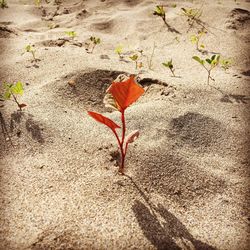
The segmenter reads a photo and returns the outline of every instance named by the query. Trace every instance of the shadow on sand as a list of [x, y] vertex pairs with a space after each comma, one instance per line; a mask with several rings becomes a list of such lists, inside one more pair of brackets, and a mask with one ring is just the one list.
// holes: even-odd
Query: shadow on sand
[[167, 250], [188, 249], [211, 250], [217, 249], [205, 243], [195, 239], [185, 226], [177, 217], [166, 209], [160, 204], [157, 205], [153, 204], [145, 194], [134, 181], [130, 176], [126, 175], [131, 181], [133, 185], [141, 195], [145, 202], [145, 204], [137, 199], [132, 207], [132, 208], [139, 225], [145, 237], [159, 250]]

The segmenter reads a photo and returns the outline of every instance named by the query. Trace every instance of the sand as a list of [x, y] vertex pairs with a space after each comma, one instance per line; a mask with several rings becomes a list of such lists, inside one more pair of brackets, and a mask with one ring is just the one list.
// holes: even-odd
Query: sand
[[[6, 100], [0, 110], [0, 249], [205, 249], [249, 250], [249, 225], [250, 221], [249, 200], [249, 113], [250, 103], [249, 82], [250, 2], [243, 0], [166, 1], [138, 0], [66, 0], [60, 4], [43, 2], [37, 7], [32, 0], [8, 0], [8, 8], [0, 9], [0, 46], [1, 50], [0, 73], [1, 92], [3, 82], [15, 82], [20, 81], [24, 83], [24, 94], [18, 99], [27, 105], [21, 113], [14, 102]], [[146, 93], [126, 111], [128, 132], [139, 128], [140, 136], [129, 148], [124, 176], [118, 174], [116, 141], [110, 130], [87, 115], [87, 110], [100, 112], [119, 123], [119, 113], [105, 108], [102, 102], [106, 89], [116, 77], [122, 73], [138, 75]], [[212, 71], [213, 81], [208, 86], [206, 71], [191, 57], [197, 55], [204, 58], [217, 53], [233, 60], [233, 64], [226, 72], [219, 66]], [[202, 8], [200, 20], [191, 27], [180, 8]], [[203, 27], [208, 32], [201, 39], [206, 47], [199, 52], [190, 41], [190, 37]], [[136, 69], [129, 56], [139, 50], [143, 50], [142, 68]], [[156, 4], [163, 4], [166, 10], [167, 27], [160, 17], [153, 15]], [[87, 53], [85, 44], [91, 36], [99, 37], [101, 41], [91, 53]], [[28, 44], [34, 45], [38, 61], [33, 63], [31, 53], [21, 55]], [[161, 64], [172, 58], [177, 77], [172, 77], [170, 71]], [[114, 51], [118, 45], [123, 45], [124, 57], [122, 61]], [[64, 31], [74, 31], [78, 34], [73, 40], [68, 38]], [[155, 46], [151, 70], [146, 61]]]

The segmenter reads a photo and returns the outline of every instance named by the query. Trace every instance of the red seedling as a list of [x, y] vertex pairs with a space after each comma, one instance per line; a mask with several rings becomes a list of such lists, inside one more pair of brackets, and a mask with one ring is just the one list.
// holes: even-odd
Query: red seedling
[[117, 110], [121, 113], [121, 118], [122, 128], [121, 138], [120, 139], [115, 129], [121, 128], [121, 127], [114, 122], [108, 118], [98, 113], [94, 112], [88, 111], [88, 114], [93, 118], [99, 122], [104, 124], [110, 128], [114, 134], [118, 142], [120, 150], [121, 156], [121, 160], [119, 168], [119, 173], [124, 174], [125, 159], [127, 151], [128, 144], [133, 142], [139, 135], [139, 131], [137, 130], [132, 132], [125, 138], [126, 132], [125, 110], [133, 103], [144, 93], [144, 89], [134, 81], [134, 76], [130, 76], [130, 78], [124, 81], [118, 82], [113, 82], [107, 90], [107, 94], [104, 99], [104, 103], [108, 106], [111, 106]]

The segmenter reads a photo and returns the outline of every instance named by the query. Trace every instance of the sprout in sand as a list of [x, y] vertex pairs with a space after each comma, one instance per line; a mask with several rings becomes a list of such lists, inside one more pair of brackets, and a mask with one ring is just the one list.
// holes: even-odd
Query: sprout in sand
[[199, 51], [200, 51], [205, 48], [205, 45], [200, 43], [201, 37], [205, 35], [207, 33], [204, 31], [198, 31], [198, 33], [194, 35], [191, 36], [190, 39], [191, 42], [196, 45], [196, 49]]
[[126, 131], [125, 110], [133, 103], [144, 93], [144, 89], [139, 85], [135, 81], [134, 75], [132, 76], [126, 80], [119, 82], [113, 82], [107, 90], [107, 93], [104, 99], [105, 106], [111, 107], [120, 112], [121, 114], [121, 122], [122, 126], [121, 139], [115, 130], [121, 128], [117, 123], [99, 113], [88, 111], [88, 114], [93, 118], [99, 122], [102, 123], [110, 128], [114, 134], [117, 140], [120, 151], [121, 157], [119, 168], [119, 172], [124, 175], [125, 159], [126, 155], [128, 146], [128, 144], [133, 142], [139, 135], [139, 131], [135, 130], [126, 136]]
[[5, 0], [0, 0], [0, 7], [4, 9], [4, 8], [8, 8], [7, 1]]
[[229, 58], [222, 58], [221, 60], [220, 58], [220, 62], [221, 68], [222, 68], [226, 71], [227, 70], [232, 66], [233, 62], [233, 60]]
[[165, 24], [166, 24], [166, 14], [163, 6], [161, 5], [157, 5], [154, 12], [153, 11], [153, 15], [155, 15], [161, 17]]
[[9, 99], [13, 98], [13, 100], [17, 105], [20, 111], [22, 111], [22, 107], [23, 108], [28, 105], [23, 103], [19, 103], [19, 101], [17, 99], [17, 95], [22, 95], [23, 93], [23, 84], [19, 81], [15, 83], [5, 83], [3, 84], [4, 88], [3, 99], [6, 100], [11, 100]]
[[38, 60], [35, 56], [36, 51], [33, 46], [29, 44], [30, 45], [25, 46], [25, 51], [21, 54], [24, 55], [26, 53], [30, 53], [32, 55], [33, 59], [32, 61], [37, 62]]
[[208, 75], [207, 80], [207, 84], [209, 84], [210, 79], [214, 81], [215, 81], [211, 76], [211, 72], [215, 67], [219, 65], [220, 59], [220, 55], [214, 55], [210, 58], [208, 58], [204, 59], [204, 60], [197, 56], [193, 56], [192, 58], [196, 61], [206, 70]]
[[101, 39], [97, 37], [92, 36], [89, 38], [89, 42], [87, 42], [85, 43], [86, 47], [85, 50], [86, 48], [87, 53], [93, 53], [94, 50], [96, 46], [97, 45], [101, 43]]
[[124, 56], [123, 55], [123, 46], [122, 45], [118, 45], [115, 49], [115, 53], [118, 55], [120, 60], [123, 60]]
[[138, 58], [139, 58], [138, 54], [133, 54], [133, 55], [128, 57], [131, 59], [134, 63], [135, 61], [135, 68], [137, 69], [139, 65], [138, 64]]
[[73, 40], [74, 40], [74, 39], [77, 35], [78, 34], [74, 31], [65, 31], [64, 33], [70, 38]]
[[175, 71], [172, 61], [172, 58], [171, 60], [164, 63], [162, 63], [162, 65], [168, 68], [169, 68], [169, 69], [174, 77], [175, 77], [175, 75], [174, 71]]

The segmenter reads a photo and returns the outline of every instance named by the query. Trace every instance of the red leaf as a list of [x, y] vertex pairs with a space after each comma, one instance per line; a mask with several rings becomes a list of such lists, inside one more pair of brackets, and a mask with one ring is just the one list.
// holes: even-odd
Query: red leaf
[[134, 102], [145, 92], [143, 88], [137, 84], [134, 80], [134, 76], [131, 76], [128, 80], [121, 82], [113, 82], [110, 87], [109, 86], [108, 92], [111, 93], [118, 105], [119, 105], [120, 111], [123, 111]]
[[104, 124], [113, 130], [117, 129], [115, 128], [120, 128], [120, 126], [118, 125], [110, 119], [98, 113], [94, 112], [88, 111], [88, 114], [97, 121]]

